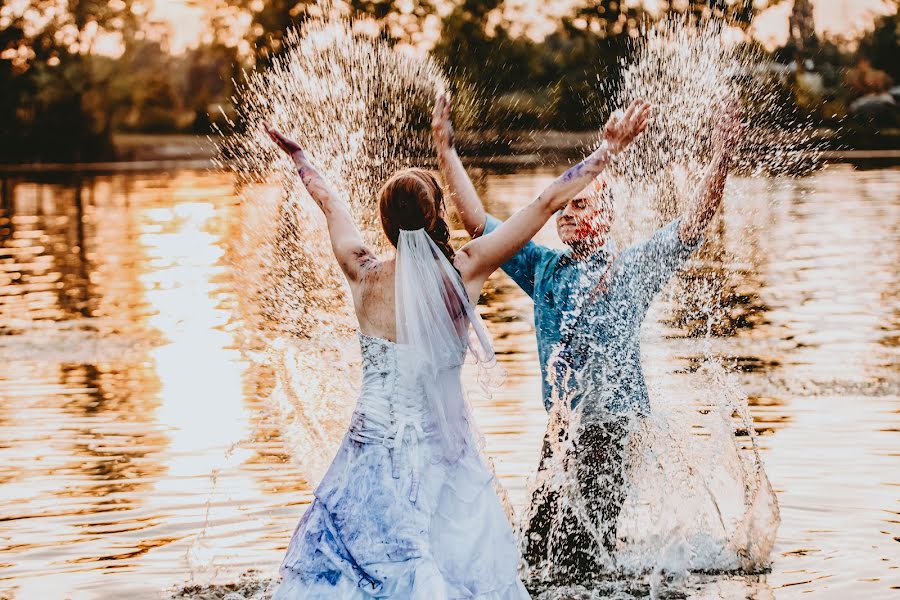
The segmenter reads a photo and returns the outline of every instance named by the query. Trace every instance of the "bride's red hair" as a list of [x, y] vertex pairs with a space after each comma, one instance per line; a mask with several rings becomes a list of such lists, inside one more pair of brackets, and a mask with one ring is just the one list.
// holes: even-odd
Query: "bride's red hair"
[[454, 251], [450, 243], [450, 231], [444, 216], [444, 199], [442, 189], [434, 175], [427, 170], [416, 168], [410, 168], [400, 171], [387, 180], [378, 193], [379, 207], [382, 226], [385, 234], [396, 248], [400, 230], [409, 230], [424, 229], [442, 252], [453, 263]]

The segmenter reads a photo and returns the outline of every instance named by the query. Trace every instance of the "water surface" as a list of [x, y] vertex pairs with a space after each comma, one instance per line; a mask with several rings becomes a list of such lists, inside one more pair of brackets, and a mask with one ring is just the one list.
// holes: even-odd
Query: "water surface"
[[[271, 575], [311, 494], [310, 486], [286, 455], [277, 429], [260, 405], [259, 392], [270, 385], [270, 375], [240, 358], [230, 272], [222, 257], [236, 230], [238, 194], [229, 176], [181, 169], [165, 173], [8, 177], [0, 182], [0, 598], [135, 599], [165, 597], [167, 588], [188, 581], [230, 581], [251, 567]], [[702, 338], [707, 323], [688, 300], [665, 293], [652, 310], [643, 356], [649, 376], [673, 394], [692, 394], [681, 382], [708, 349], [738, 370], [750, 401], [766, 467], [781, 503], [782, 522], [768, 575], [703, 579], [686, 594], [699, 598], [896, 597], [900, 588], [900, 288], [900, 169], [857, 170], [840, 164], [803, 179], [736, 180], [746, 193], [728, 198], [704, 248], [691, 265], [693, 275], [710, 277], [721, 312], [709, 340]], [[497, 469], [515, 507], [522, 507], [545, 423], [529, 300], [503, 275], [492, 277], [481, 306], [508, 373], [507, 383], [491, 401], [475, 407]], [[487, 175], [480, 184], [487, 203], [502, 217], [539, 191], [557, 171], [549, 168]], [[559, 244], [550, 227], [538, 236], [547, 244]]]

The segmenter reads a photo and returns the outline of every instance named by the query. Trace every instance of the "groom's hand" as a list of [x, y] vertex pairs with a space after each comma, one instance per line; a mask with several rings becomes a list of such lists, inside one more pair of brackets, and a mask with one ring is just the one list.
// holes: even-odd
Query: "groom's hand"
[[736, 153], [742, 141], [744, 133], [744, 125], [742, 121], [743, 113], [739, 100], [732, 96], [724, 101], [716, 116], [713, 135], [713, 147], [715, 152], [719, 154], [725, 154], [730, 156]]
[[604, 138], [613, 154], [620, 152], [642, 132], [646, 129], [649, 122], [651, 104], [641, 99], [633, 101], [623, 114], [619, 109], [611, 115], [604, 128]]
[[455, 144], [454, 132], [450, 116], [452, 106], [449, 93], [443, 90], [439, 90], [436, 95], [435, 104], [432, 117], [432, 131], [435, 147], [439, 155], [442, 153], [453, 149]]

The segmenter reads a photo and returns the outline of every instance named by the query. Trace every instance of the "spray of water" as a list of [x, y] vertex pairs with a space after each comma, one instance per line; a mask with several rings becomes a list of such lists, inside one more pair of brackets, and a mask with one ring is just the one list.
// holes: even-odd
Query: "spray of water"
[[[747, 401], [734, 376], [710, 351], [708, 341], [721, 311], [716, 292], [723, 283], [682, 275], [663, 295], [663, 304], [676, 298], [707, 318], [698, 350], [702, 353], [699, 369], [676, 378], [653, 373], [672, 369], [645, 359], [651, 403], [649, 412], [634, 405], [611, 411], [607, 402], [617, 396], [615, 373], [634, 358], [616, 344], [592, 339], [581, 346], [577, 367], [561, 358], [560, 369], [576, 369], [581, 403], [571, 409], [572, 391], [557, 385], [542, 467], [531, 483], [532, 504], [522, 520], [523, 547], [533, 549], [527, 571], [528, 584], [545, 598], [574, 597], [588, 588], [623, 594], [641, 576], [655, 596], [692, 572], [760, 572], [766, 568], [779, 522], [778, 504], [761, 462]], [[757, 176], [770, 172], [794, 172], [818, 161], [808, 124], [796, 121], [786, 126], [778, 95], [765, 73], [763, 57], [755, 49], [732, 41], [720, 22], [693, 23], [673, 18], [647, 29], [623, 67], [623, 79], [614, 87], [604, 84], [596, 99], [598, 110], [611, 111], [641, 97], [655, 105], [654, 119], [646, 132], [620, 156], [607, 175], [614, 199], [616, 219], [612, 234], [621, 249], [645, 238], [685, 210], [710, 163], [714, 122], [728, 98], [739, 98], [748, 109], [744, 151], [736, 157], [733, 170]], [[599, 329], [618, 308], [595, 308], [586, 300], [567, 317], [562, 331]], [[663, 333], [646, 327], [641, 335], [644, 347], [662, 344]], [[604, 274], [584, 272], [584, 290], [593, 290]], [[725, 194], [733, 201], [740, 190], [731, 185]], [[614, 586], [608, 581], [626, 577], [629, 582]]]
[[[273, 374], [262, 394], [306, 479], [315, 482], [331, 458], [352, 407], [358, 352], [348, 292], [331, 256], [320, 213], [298, 184], [293, 168], [255, 125], [265, 120], [301, 142], [314, 161], [343, 194], [373, 247], [382, 243], [373, 200], [379, 183], [400, 167], [426, 164], [432, 155], [427, 119], [435, 91], [447, 82], [430, 59], [399, 53], [382, 42], [354, 32], [352, 22], [313, 20], [288, 36], [287, 50], [266, 73], [250, 73], [234, 100], [246, 129], [225, 137], [221, 147], [222, 167], [234, 170], [243, 192], [241, 231], [228, 255], [234, 267], [244, 350]], [[556, 402], [552, 450], [532, 489], [555, 491], [568, 518], [584, 525], [587, 548], [596, 548], [596, 563], [616, 576], [651, 573], [654, 593], [667, 578], [691, 571], [759, 570], [766, 564], [778, 522], [777, 504], [758, 457], [746, 401], [727, 371], [707, 352], [701, 368], [689, 376], [688, 389], [704, 391], [688, 401], [651, 380], [652, 408], [648, 416], [619, 423], [614, 435], [595, 441], [619, 452], [620, 471], [605, 471], [594, 478], [604, 490], [625, 490], [614, 529], [594, 518], [574, 475], [580, 467], [572, 452], [581, 429], [598, 421], [597, 415], [568, 410], [566, 402]], [[756, 85], [758, 57], [751, 51], [728, 43], [717, 25], [690, 26], [673, 20], [648, 31], [626, 67], [623, 84], [614, 89], [600, 85], [596, 99], [599, 111], [619, 106], [638, 96], [659, 106], [651, 129], [621, 157], [609, 175], [619, 215], [614, 234], [623, 248], [681, 210], [707, 164], [713, 117], [723, 98], [737, 92], [758, 106], [774, 106], [775, 100]], [[739, 158], [740, 168], [756, 172], [789, 169], [806, 135], [796, 127], [789, 133], [749, 134], [770, 152], [749, 152]], [[552, 524], [546, 564], [533, 571], [534, 582], [553, 582], [572, 547], [568, 523]], [[712, 297], [685, 280], [678, 283], [713, 320], [717, 311]], [[592, 583], [585, 596], [630, 597], [627, 586]], [[578, 597], [571, 586], [542, 591], [545, 597]], [[225, 597], [221, 588], [197, 589], [197, 597]], [[603, 544], [612, 528], [618, 540], [612, 553]], [[736, 444], [735, 430], [747, 431], [749, 444]]]
[[329, 463], [352, 409], [359, 353], [348, 290], [332, 256], [322, 214], [301, 187], [294, 167], [258, 127], [264, 120], [299, 141], [314, 162], [347, 201], [370, 246], [385, 249], [375, 202], [377, 189], [391, 174], [405, 167], [426, 165], [434, 159], [429, 120], [436, 91], [448, 84], [431, 58], [399, 52], [382, 40], [354, 30], [354, 23], [340, 19], [313, 19], [286, 36], [286, 53], [276, 58], [270, 70], [249, 74], [233, 101], [247, 130], [225, 137], [221, 148], [222, 164], [235, 171], [244, 188], [241, 236], [229, 253], [236, 274], [245, 349], [255, 350], [254, 360], [270, 365], [276, 384], [267, 398], [294, 456], [309, 481], [316, 481]]
[[617, 201], [617, 220], [613, 235], [622, 241], [646, 238], [658, 224], [672, 219], [683, 211], [705, 171], [711, 155], [713, 126], [726, 101], [733, 98], [740, 101], [747, 127], [742, 150], [735, 158], [732, 172], [759, 176], [772, 173], [796, 173], [809, 170], [819, 163], [820, 148], [813, 143], [814, 133], [811, 122], [793, 114], [783, 101], [777, 76], [769, 74], [766, 66], [770, 62], [759, 48], [737, 40], [724, 23], [716, 20], [693, 23], [681, 18], [669, 18], [651, 27], [636, 41], [630, 55], [623, 60], [621, 81], [601, 82], [595, 106], [604, 113], [629, 104], [633, 99], [642, 98], [654, 106], [653, 119], [644, 134], [625, 150], [607, 175]]
[[[378, 186], [393, 173], [405, 167], [426, 165], [434, 161], [429, 119], [437, 90], [448, 86], [442, 72], [429, 57], [402, 53], [343, 18], [323, 2], [320, 17], [307, 20], [301, 28], [287, 32], [284, 50], [266, 71], [247, 73], [232, 99], [238, 116], [219, 140], [218, 167], [233, 174], [242, 200], [237, 232], [225, 254], [232, 271], [237, 302], [235, 308], [239, 346], [259, 376], [255, 383], [268, 423], [280, 433], [289, 456], [307, 482], [316, 483], [330, 463], [348, 423], [359, 377], [359, 349], [349, 291], [332, 255], [324, 218], [301, 184], [294, 168], [260, 128], [266, 121], [301, 143], [309, 157], [345, 198], [370, 247], [386, 250], [375, 201]], [[187, 562], [192, 568], [192, 584], [175, 596], [197, 598], [268, 597], [271, 582], [249, 573], [233, 586], [201, 585], [203, 573], [215, 576], [215, 560], [200, 533], [187, 552]]]

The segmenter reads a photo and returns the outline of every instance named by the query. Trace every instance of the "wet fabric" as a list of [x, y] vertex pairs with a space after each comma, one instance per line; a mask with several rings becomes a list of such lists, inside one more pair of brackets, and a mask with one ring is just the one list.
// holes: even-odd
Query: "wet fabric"
[[400, 230], [397, 244], [395, 282], [397, 341], [410, 349], [408, 362], [404, 366], [408, 374], [422, 380], [422, 390], [426, 397], [425, 405], [444, 448], [446, 460], [454, 461], [467, 451], [476, 450], [479, 438], [460, 376], [460, 368], [468, 356], [478, 365], [479, 380], [487, 383], [496, 371], [496, 357], [490, 337], [469, 297], [459, 273], [424, 229]]
[[[573, 258], [569, 249], [553, 249], [530, 242], [501, 267], [534, 301], [534, 315], [539, 357], [543, 378], [543, 399], [546, 410], [552, 407], [553, 387], [575, 407], [589, 394], [597, 410], [643, 414], [649, 413], [649, 399], [640, 361], [640, 326], [655, 295], [683, 265], [702, 240], [692, 245], [682, 242], [678, 233], [680, 217], [659, 229], [647, 240], [618, 252], [611, 240], [591, 256], [578, 260]], [[565, 334], [570, 339], [562, 350], [562, 362], [551, 361], [554, 351]], [[485, 232], [490, 233], [503, 222], [488, 214]], [[588, 356], [591, 368], [587, 372], [581, 368]]]
[[407, 367], [413, 359], [406, 346], [361, 334], [364, 383], [347, 433], [327, 473], [315, 492], [315, 500], [298, 523], [279, 571], [283, 578], [272, 600], [367, 598], [515, 600], [529, 598], [516, 573], [520, 557], [508, 518], [493, 487], [494, 477], [477, 451], [469, 451], [456, 462], [447, 462], [420, 381]]
[[572, 444], [566, 448], [566, 457], [554, 457], [551, 435], [564, 436], [566, 429], [549, 427], [543, 443], [540, 471], [552, 470], [554, 461], [568, 461], [574, 474], [574, 481], [560, 481], [548, 476], [533, 492], [530, 508], [524, 516], [522, 542], [523, 556], [526, 566], [526, 580], [530, 583], [548, 583], [570, 585], [588, 583], [600, 573], [612, 570], [618, 541], [616, 529], [617, 521], [626, 497], [625, 473], [623, 465], [634, 419], [623, 416], [612, 416], [606, 420], [589, 422], [578, 427]]

